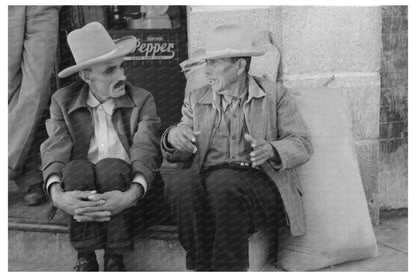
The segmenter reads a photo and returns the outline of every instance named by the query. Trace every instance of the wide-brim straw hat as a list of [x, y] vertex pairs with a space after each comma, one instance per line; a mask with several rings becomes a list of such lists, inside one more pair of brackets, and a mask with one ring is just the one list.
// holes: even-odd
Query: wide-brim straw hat
[[97, 22], [91, 22], [83, 27], [70, 32], [67, 37], [67, 41], [75, 61], [76, 65], [71, 66], [59, 72], [58, 77], [63, 78], [80, 71], [90, 66], [116, 58], [123, 57], [132, 52], [136, 49], [137, 39], [133, 36], [127, 36], [114, 41], [103, 26]]
[[222, 25], [209, 32], [206, 37], [204, 46], [197, 55], [193, 55], [190, 59], [186, 60], [180, 64], [183, 69], [188, 65], [201, 61], [201, 60], [226, 58], [235, 57], [241, 57], [260, 56], [264, 54], [265, 52], [257, 48], [253, 47], [252, 38], [253, 33], [248, 27], [240, 25]]
[[186, 71], [189, 68], [196, 64], [201, 63], [204, 61], [199, 57], [206, 55], [205, 49], [198, 49], [191, 54], [189, 59], [184, 61], [179, 64], [182, 69], [182, 71]]

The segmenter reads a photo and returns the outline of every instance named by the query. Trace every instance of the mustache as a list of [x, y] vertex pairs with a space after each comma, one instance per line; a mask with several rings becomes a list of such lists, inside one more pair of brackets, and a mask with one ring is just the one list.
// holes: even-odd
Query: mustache
[[123, 86], [125, 86], [125, 82], [123, 81], [118, 81], [114, 86], [114, 88], [119, 88]]

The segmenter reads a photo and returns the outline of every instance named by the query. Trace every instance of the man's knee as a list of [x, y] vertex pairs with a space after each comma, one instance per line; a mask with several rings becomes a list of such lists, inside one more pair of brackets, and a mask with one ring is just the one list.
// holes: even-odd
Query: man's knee
[[128, 189], [131, 183], [132, 179], [132, 173], [130, 164], [123, 160], [115, 158], [107, 158], [99, 161], [95, 166], [96, 181], [99, 192], [105, 192], [113, 190], [119, 190], [124, 191]]
[[80, 190], [82, 191], [91, 190], [95, 190], [95, 182], [94, 165], [87, 160], [81, 159], [79, 160], [73, 160], [66, 164], [62, 171], [63, 177], [62, 181], [63, 185], [63, 189], [66, 191]]

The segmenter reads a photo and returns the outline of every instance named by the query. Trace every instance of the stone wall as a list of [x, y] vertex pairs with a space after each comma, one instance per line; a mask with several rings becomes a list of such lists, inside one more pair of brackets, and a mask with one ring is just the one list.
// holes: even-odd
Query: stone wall
[[381, 44], [381, 7], [340, 7], [306, 6], [247, 6], [243, 8], [223, 7], [214, 7], [190, 6], [188, 15], [189, 49], [190, 53], [202, 46], [205, 33], [219, 25], [226, 24], [248, 24], [254, 31], [269, 30], [282, 55], [282, 59], [279, 71], [279, 77], [287, 87], [317, 87], [325, 85], [341, 89], [347, 98], [353, 122], [353, 130], [362, 178], [373, 222], [377, 224], [379, 216], [378, 185], [379, 145], [380, 81], [380, 59], [382, 51]]
[[382, 49], [381, 68], [380, 73], [381, 77], [380, 130], [380, 160], [379, 183], [379, 196], [381, 209], [393, 209], [407, 207], [408, 203], [408, 131], [407, 127], [408, 93], [408, 11], [407, 6], [384, 6], [381, 8], [382, 20]]

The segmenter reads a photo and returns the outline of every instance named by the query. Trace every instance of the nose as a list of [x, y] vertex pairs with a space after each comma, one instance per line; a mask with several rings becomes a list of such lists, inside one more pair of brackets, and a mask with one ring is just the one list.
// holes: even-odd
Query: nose
[[204, 69], [205, 74], [208, 76], [212, 74], [213, 68], [211, 64], [207, 62]]
[[116, 78], [117, 76], [117, 79], [121, 81], [125, 81], [126, 79], [126, 77], [124, 73], [124, 68], [120, 67], [119, 69], [118, 67]]

